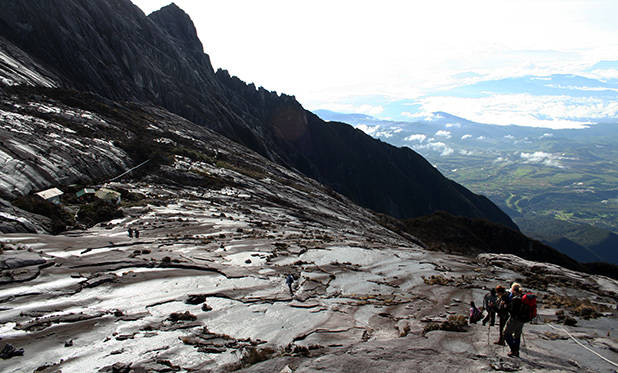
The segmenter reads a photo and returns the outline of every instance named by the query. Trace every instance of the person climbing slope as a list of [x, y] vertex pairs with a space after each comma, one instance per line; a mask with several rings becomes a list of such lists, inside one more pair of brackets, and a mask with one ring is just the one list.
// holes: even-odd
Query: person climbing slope
[[293, 295], [293, 292], [292, 285], [294, 281], [294, 278], [292, 274], [288, 274], [286, 278], [286, 284], [288, 285], [289, 289], [291, 295]]
[[514, 357], [519, 357], [520, 340], [525, 320], [522, 319], [523, 307], [521, 287], [518, 283], [513, 283], [511, 290], [511, 299], [508, 307], [509, 317], [504, 330], [504, 339], [511, 349], [507, 356]]
[[486, 294], [483, 300], [483, 307], [487, 312], [487, 316], [482, 320], [483, 327], [488, 321], [491, 327], [495, 325], [495, 317], [497, 309], [497, 300], [496, 289], [492, 288], [489, 293]]
[[509, 297], [504, 287], [499, 284], [496, 288], [496, 293], [497, 301], [496, 305], [499, 322], [499, 329], [500, 335], [498, 341], [494, 342], [495, 344], [500, 345], [505, 345], [503, 332], [507, 321], [509, 316], [508, 309], [509, 301]]

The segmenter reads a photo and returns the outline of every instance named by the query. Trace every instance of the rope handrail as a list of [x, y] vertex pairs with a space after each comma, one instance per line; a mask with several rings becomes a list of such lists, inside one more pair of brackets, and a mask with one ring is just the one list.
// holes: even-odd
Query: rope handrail
[[150, 159], [147, 160], [132, 168], [117, 176], [113, 178], [106, 181], [107, 182], [111, 182], [119, 178], [142, 166], [150, 161]]
[[591, 352], [599, 357], [612, 365], [618, 367], [618, 364], [606, 358], [590, 348], [584, 345], [574, 337], [565, 329], [556, 327], [550, 324], [544, 324], [556, 330], [561, 330], [563, 331], [580, 346]]

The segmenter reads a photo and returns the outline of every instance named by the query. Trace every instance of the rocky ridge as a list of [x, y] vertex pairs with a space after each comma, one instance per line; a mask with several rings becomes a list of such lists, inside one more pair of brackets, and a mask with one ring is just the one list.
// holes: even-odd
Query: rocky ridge
[[460, 215], [484, 218], [516, 228], [511, 219], [486, 198], [475, 194], [443, 176], [419, 155], [408, 148], [396, 148], [373, 139], [345, 124], [324, 122], [303, 108], [292, 96], [280, 95], [241, 81], [222, 70], [214, 72], [207, 54], [203, 52], [190, 17], [173, 4], [147, 16], [127, 0], [86, 1], [82, 0], [58, 0], [34, 3], [14, 0], [0, 2], [0, 35], [31, 56], [46, 72], [44, 76], [57, 76], [56, 82], [62, 87], [94, 92], [110, 99], [120, 101], [130, 100], [157, 105], [196, 123], [212, 129], [278, 163], [297, 170], [347, 196], [358, 204], [398, 217], [420, 216], [441, 209]]

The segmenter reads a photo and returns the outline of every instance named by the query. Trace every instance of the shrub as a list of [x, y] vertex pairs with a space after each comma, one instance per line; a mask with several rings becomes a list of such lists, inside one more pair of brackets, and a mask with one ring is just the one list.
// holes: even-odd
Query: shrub
[[430, 285], [440, 285], [445, 286], [449, 284], [452, 280], [447, 279], [445, 276], [441, 275], [431, 275], [431, 277], [429, 278], [422, 277], [425, 284]]
[[468, 318], [464, 315], [450, 315], [447, 320], [440, 323], [431, 323], [426, 325], [423, 330], [423, 335], [431, 331], [438, 330], [451, 331], [458, 332], [462, 332], [466, 331], [468, 324]]
[[81, 206], [77, 216], [78, 221], [86, 226], [90, 227], [98, 223], [108, 221], [113, 219], [120, 218], [124, 216], [123, 212], [114, 204], [100, 200], [94, 200], [96, 201]]
[[71, 215], [60, 206], [43, 199], [35, 195], [25, 195], [13, 201], [12, 204], [17, 207], [32, 213], [44, 216], [51, 219], [51, 234], [57, 234], [66, 230], [66, 227], [74, 224], [74, 220]]

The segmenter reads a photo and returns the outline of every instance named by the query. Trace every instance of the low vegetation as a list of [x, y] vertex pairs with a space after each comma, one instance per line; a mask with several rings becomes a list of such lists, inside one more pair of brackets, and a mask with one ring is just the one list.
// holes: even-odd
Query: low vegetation
[[433, 331], [438, 330], [458, 332], [465, 332], [468, 327], [468, 318], [464, 315], [450, 315], [448, 319], [440, 323], [430, 323], [425, 326], [423, 330], [423, 334]]
[[555, 308], [561, 310], [564, 315], [564, 310], [568, 311], [571, 315], [580, 317], [586, 319], [596, 318], [601, 317], [603, 312], [611, 312], [612, 310], [608, 306], [591, 302], [589, 299], [558, 295], [554, 294], [544, 295], [541, 302], [543, 308]]
[[67, 226], [73, 226], [75, 222], [71, 214], [62, 207], [43, 199], [36, 195], [30, 194], [21, 197], [13, 201], [13, 205], [26, 211], [47, 217], [51, 220], [51, 225], [50, 230], [52, 234], [57, 234], [67, 229]]
[[77, 219], [80, 223], [89, 227], [101, 222], [109, 221], [110, 220], [123, 217], [124, 215], [117, 205], [98, 199], [90, 203], [80, 206], [77, 215]]

